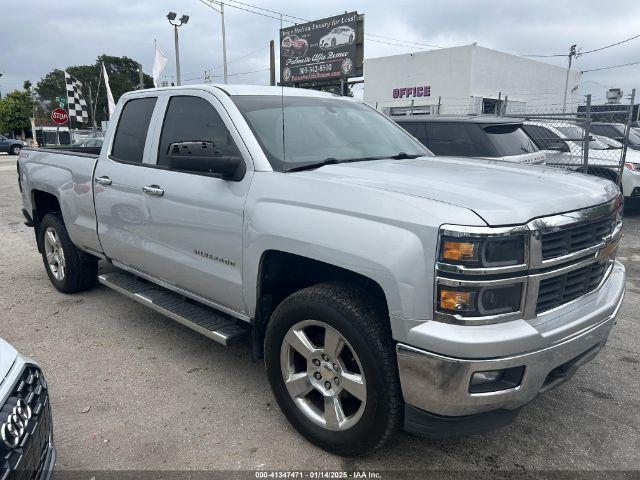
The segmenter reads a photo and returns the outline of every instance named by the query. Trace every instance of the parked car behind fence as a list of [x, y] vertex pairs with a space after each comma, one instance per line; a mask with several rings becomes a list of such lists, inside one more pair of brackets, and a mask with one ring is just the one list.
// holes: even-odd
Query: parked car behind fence
[[443, 116], [415, 115], [390, 117], [428, 148], [437, 156], [457, 156], [501, 160], [518, 163], [542, 164], [545, 160], [545, 156], [522, 130], [522, 120], [495, 116]]

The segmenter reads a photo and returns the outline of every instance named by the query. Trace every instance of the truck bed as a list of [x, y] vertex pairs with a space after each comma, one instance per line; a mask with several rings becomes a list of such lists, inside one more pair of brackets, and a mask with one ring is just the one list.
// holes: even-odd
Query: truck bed
[[42, 148], [38, 149], [28, 148], [23, 149], [18, 160], [21, 172], [20, 179], [23, 200], [26, 210], [31, 214], [33, 210], [33, 202], [36, 196], [48, 195], [54, 201], [58, 201], [71, 240], [81, 249], [96, 254], [102, 251], [98, 240], [94, 201], [93, 173], [100, 153], [100, 148], [90, 147], [65, 147], [63, 148]]

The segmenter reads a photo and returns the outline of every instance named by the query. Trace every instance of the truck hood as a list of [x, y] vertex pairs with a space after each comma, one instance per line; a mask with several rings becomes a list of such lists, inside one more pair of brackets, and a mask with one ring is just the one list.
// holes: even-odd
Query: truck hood
[[618, 189], [611, 181], [557, 169], [509, 163], [501, 161], [444, 157], [422, 157], [409, 160], [381, 160], [327, 165], [316, 170], [299, 173], [331, 181], [346, 183], [426, 198], [470, 209], [483, 219], [489, 226], [522, 224], [534, 218], [580, 209], [607, 202], [618, 194]]
[[9, 344], [5, 341], [0, 338], [0, 384], [4, 380], [15, 360], [17, 356], [17, 351]]

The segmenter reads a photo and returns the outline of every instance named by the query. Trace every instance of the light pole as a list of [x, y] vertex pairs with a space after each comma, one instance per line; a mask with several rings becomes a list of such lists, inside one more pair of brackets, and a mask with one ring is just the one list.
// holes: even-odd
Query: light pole
[[188, 23], [189, 17], [188, 15], [182, 15], [179, 19], [179, 23], [173, 23], [177, 16], [176, 12], [170, 12], [166, 15], [169, 22], [174, 28], [175, 51], [176, 67], [176, 71], [177, 85], [180, 86], [181, 84], [180, 68], [179, 51], [178, 31], [178, 27]]
[[[3, 73], [0, 73], [0, 77], [4, 76], [3, 75]], [[2, 95], [0, 90], [0, 98], [2, 98]]]
[[[200, 0], [202, 3], [215, 11], [221, 14], [221, 26], [222, 36], [223, 58], [223, 69], [224, 83], [227, 84], [228, 82], [227, 64], [226, 51], [226, 36], [225, 31], [224, 8], [224, 3], [220, 1], [216, 0]], [[213, 6], [214, 2], [219, 8], [219, 10]]]

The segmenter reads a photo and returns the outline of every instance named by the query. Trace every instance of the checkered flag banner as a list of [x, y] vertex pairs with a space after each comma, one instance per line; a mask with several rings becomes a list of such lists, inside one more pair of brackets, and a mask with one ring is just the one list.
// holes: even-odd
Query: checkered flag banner
[[88, 122], [88, 108], [81, 91], [82, 83], [74, 78], [65, 71], [66, 90], [67, 92], [69, 118], [74, 119], [78, 122]]

